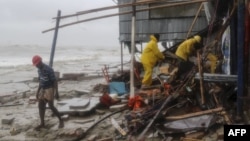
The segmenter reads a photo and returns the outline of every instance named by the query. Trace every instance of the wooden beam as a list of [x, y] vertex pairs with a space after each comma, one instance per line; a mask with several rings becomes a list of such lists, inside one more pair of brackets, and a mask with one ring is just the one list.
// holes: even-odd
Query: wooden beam
[[[127, 12], [122, 12], [114, 14], [107, 15], [91, 18], [70, 23], [59, 26], [59, 28], [67, 27], [68, 26], [81, 23], [95, 20], [105, 18], [121, 15], [128, 14], [130, 14], [134, 11], [125, 11]], [[208, 0], [196, 0], [198, 1], [184, 2], [171, 4], [167, 4], [158, 6], [151, 7], [149, 8], [145, 8], [136, 10], [136, 12], [140, 12], [150, 10], [162, 8], [177, 6], [184, 5], [192, 4], [196, 3], [205, 2]], [[44, 33], [55, 30], [55, 28], [51, 28], [43, 31], [41, 32]]]
[[213, 113], [220, 112], [224, 109], [222, 107], [218, 107], [220, 108], [210, 109], [211, 110], [202, 111], [194, 113], [187, 114], [178, 116], [170, 116], [164, 118], [167, 120], [178, 120], [188, 118], [199, 116], [207, 114], [212, 114]]
[[191, 31], [192, 31], [194, 25], [197, 19], [198, 15], [199, 15], [201, 10], [203, 6], [203, 3], [201, 3], [199, 8], [193, 21], [191, 25], [187, 34], [186, 38], [187, 40], [189, 36]]
[[[109, 6], [105, 7], [92, 9], [78, 12], [76, 14], [72, 14], [63, 16], [60, 17], [61, 19], [66, 18], [77, 16], [85, 14], [89, 14], [90, 13], [102, 11], [107, 10], [119, 8], [126, 7], [136, 6], [148, 4], [155, 3], [164, 2], [168, 2], [168, 0], [149, 0], [145, 1], [138, 1], [134, 3], [129, 3], [112, 6]], [[58, 17], [54, 17], [53, 19], [57, 19]]]

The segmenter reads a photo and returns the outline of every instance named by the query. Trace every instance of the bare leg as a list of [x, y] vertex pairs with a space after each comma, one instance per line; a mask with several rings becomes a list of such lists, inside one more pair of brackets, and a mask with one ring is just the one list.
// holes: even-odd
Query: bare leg
[[54, 89], [55, 91], [55, 97], [58, 101], [60, 97], [59, 96], [58, 86], [58, 82], [56, 82], [56, 85]]
[[46, 108], [46, 102], [43, 100], [39, 100], [38, 106], [39, 110], [40, 122], [41, 122], [40, 125], [39, 125], [34, 129], [37, 130], [41, 130], [39, 129], [45, 127], [44, 119]]
[[64, 127], [64, 123], [62, 119], [61, 120], [61, 116], [56, 108], [55, 109], [54, 102], [52, 101], [48, 101], [49, 106], [55, 116], [56, 115], [58, 118], [60, 123], [59, 124], [59, 128], [63, 128]]

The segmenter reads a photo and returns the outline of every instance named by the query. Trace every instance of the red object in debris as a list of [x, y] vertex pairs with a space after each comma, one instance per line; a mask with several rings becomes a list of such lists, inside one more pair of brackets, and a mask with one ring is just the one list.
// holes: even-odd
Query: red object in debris
[[128, 106], [131, 108], [133, 108], [133, 110], [137, 110], [137, 109], [142, 107], [144, 103], [143, 98], [142, 97], [137, 95], [137, 96], [134, 97], [129, 99]]
[[104, 93], [100, 98], [100, 102], [104, 105], [108, 107], [112, 105], [114, 103], [112, 101], [114, 100], [108, 95], [110, 94]]
[[110, 93], [104, 93], [100, 98], [100, 103], [101, 103], [106, 106], [109, 107], [112, 105], [116, 104], [121, 101], [119, 100], [115, 100], [108, 94]]
[[165, 94], [168, 95], [170, 94], [171, 86], [169, 83], [164, 83]]
[[168, 90], [171, 88], [171, 85], [167, 83], [164, 83], [164, 87], [167, 91]]

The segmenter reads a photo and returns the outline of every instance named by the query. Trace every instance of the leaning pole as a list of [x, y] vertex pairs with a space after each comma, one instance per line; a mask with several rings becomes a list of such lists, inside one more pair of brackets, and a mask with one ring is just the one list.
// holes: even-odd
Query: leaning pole
[[54, 52], [55, 52], [56, 45], [58, 32], [60, 20], [61, 12], [62, 11], [58, 10], [56, 22], [56, 27], [55, 28], [53, 41], [51, 50], [50, 59], [49, 66], [53, 67]]

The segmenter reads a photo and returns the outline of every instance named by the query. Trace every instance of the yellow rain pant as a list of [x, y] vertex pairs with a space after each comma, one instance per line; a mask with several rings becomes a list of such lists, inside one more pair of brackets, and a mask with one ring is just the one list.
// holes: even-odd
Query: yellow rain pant
[[142, 81], [142, 85], [150, 86], [152, 83], [152, 77], [153, 69], [157, 61], [161, 60], [165, 58], [163, 54], [164, 53], [161, 53], [159, 49], [157, 44], [157, 40], [154, 36], [150, 36], [150, 40], [147, 45], [143, 51], [141, 58], [141, 61], [143, 65], [144, 71], [144, 76]]
[[218, 59], [216, 56], [210, 53], [207, 55], [207, 58], [210, 62], [210, 71], [211, 73], [215, 73], [217, 63]]
[[155, 67], [149, 64], [143, 64], [144, 72], [143, 80], [142, 81], [142, 85], [150, 86], [152, 83], [152, 79], [153, 67]]

